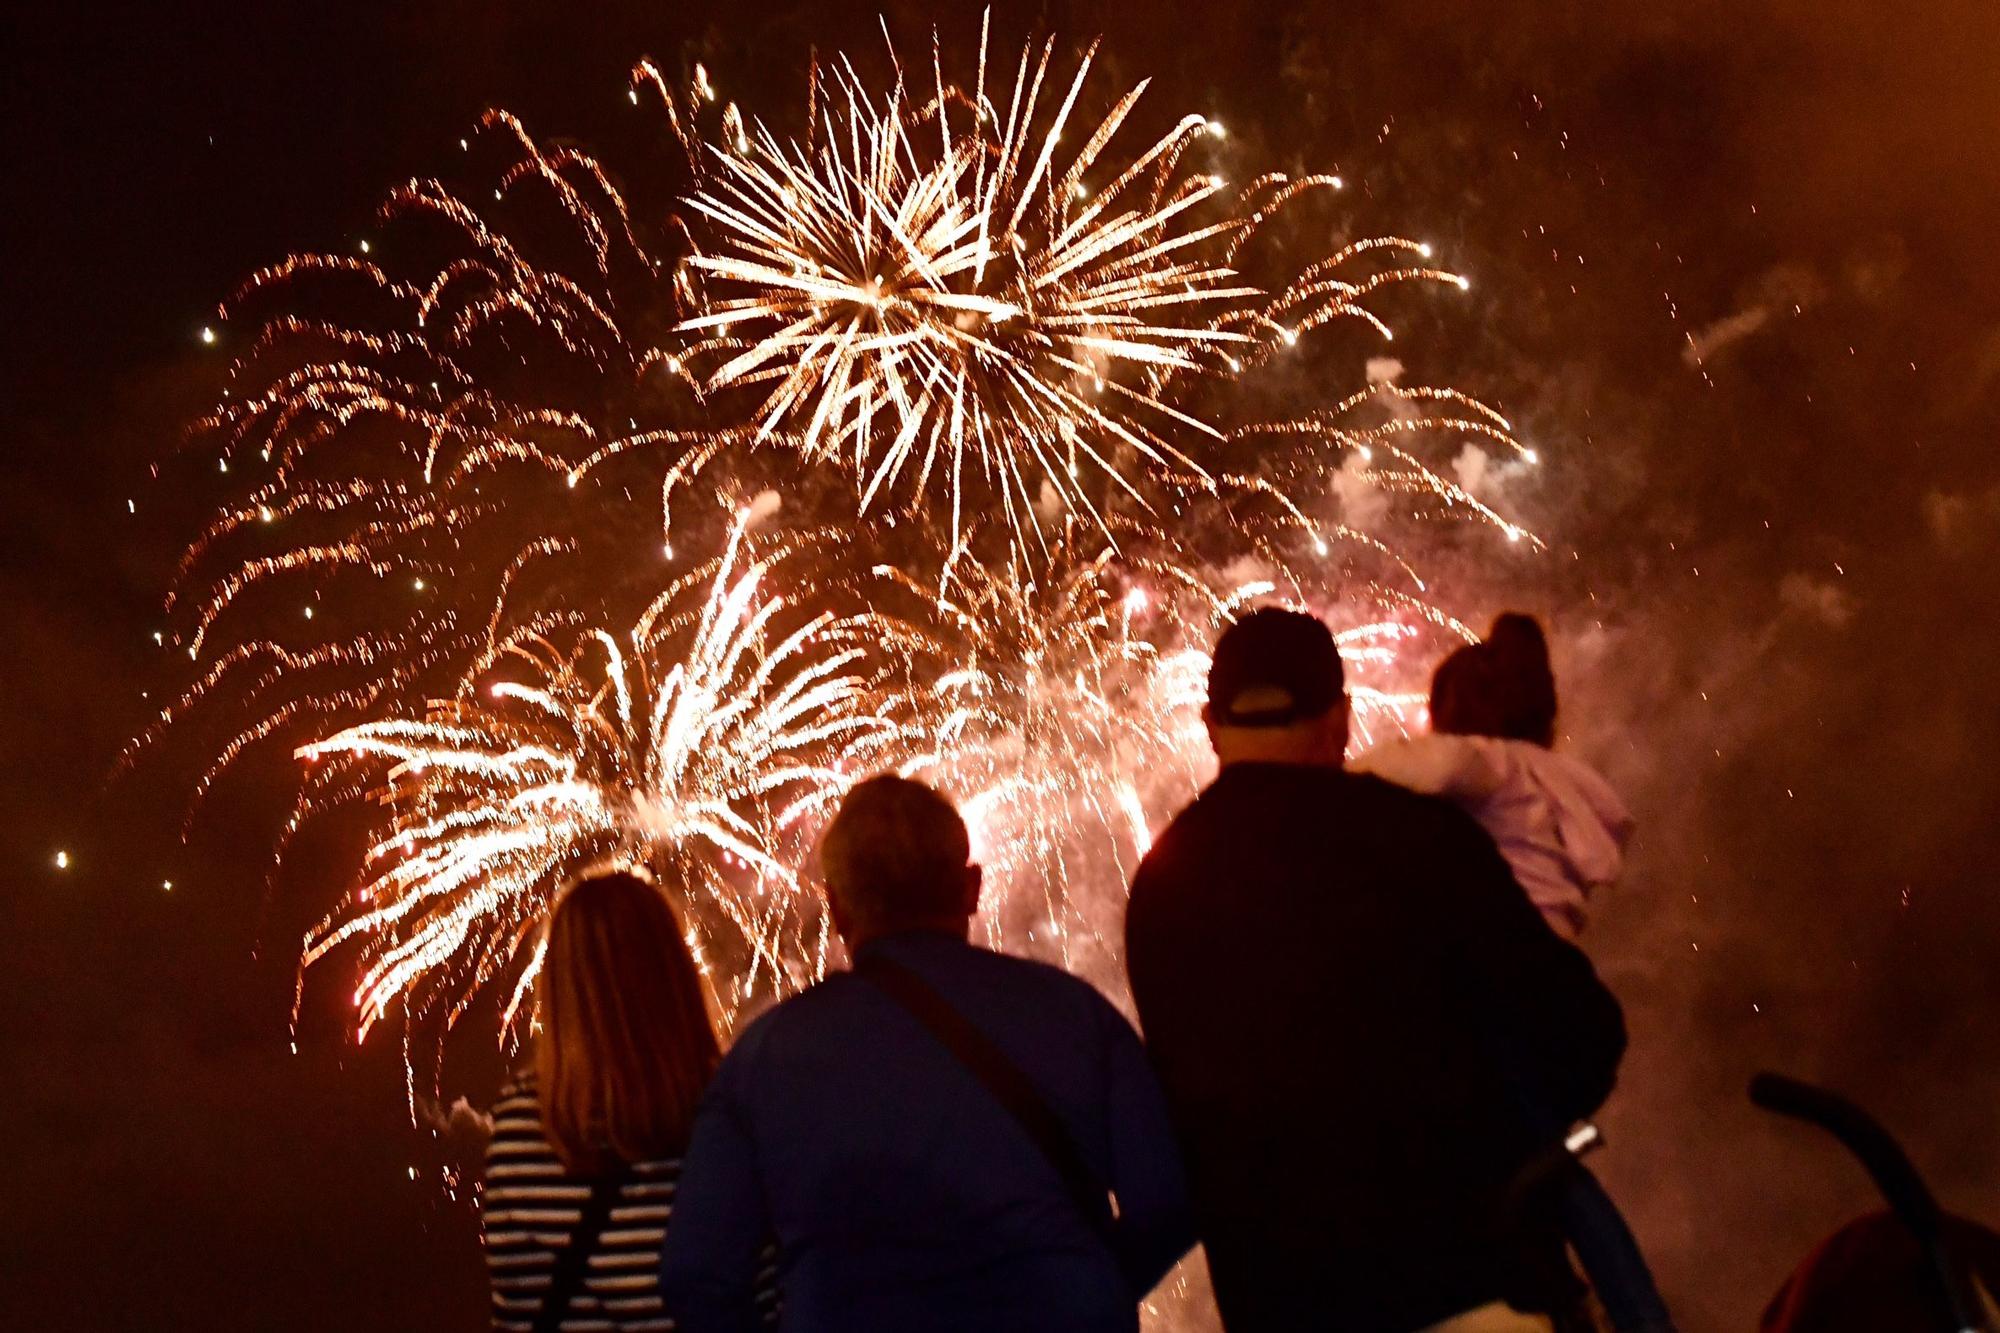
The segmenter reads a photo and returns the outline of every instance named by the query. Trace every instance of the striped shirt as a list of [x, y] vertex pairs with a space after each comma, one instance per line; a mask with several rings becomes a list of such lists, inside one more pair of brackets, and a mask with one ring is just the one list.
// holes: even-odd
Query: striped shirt
[[[544, 1134], [540, 1104], [531, 1085], [523, 1081], [505, 1088], [493, 1111], [494, 1133], [487, 1150], [482, 1225], [492, 1290], [493, 1328], [528, 1333], [540, 1311], [559, 1253], [570, 1244], [591, 1191], [591, 1180], [570, 1175]], [[679, 1158], [631, 1164], [560, 1327], [567, 1333], [637, 1333], [675, 1327], [662, 1310], [658, 1282], [660, 1252], [680, 1173]]]

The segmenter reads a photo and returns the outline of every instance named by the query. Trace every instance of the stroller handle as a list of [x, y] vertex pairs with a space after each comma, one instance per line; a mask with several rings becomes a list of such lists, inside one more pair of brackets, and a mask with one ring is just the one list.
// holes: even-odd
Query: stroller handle
[[1881, 1124], [1854, 1103], [1829, 1091], [1769, 1071], [1756, 1074], [1749, 1083], [1749, 1099], [1760, 1108], [1811, 1123], [1829, 1132], [1860, 1160], [1897, 1216], [1909, 1227], [1927, 1256], [1955, 1333], [1977, 1333], [1986, 1327], [1975, 1312], [1979, 1306], [1963, 1271], [1954, 1263], [1943, 1242], [1940, 1210], [1934, 1196], [1904, 1152]]
[[1939, 1233], [1940, 1211], [1934, 1197], [1899, 1145], [1876, 1120], [1846, 1098], [1782, 1075], [1765, 1071], [1754, 1076], [1749, 1086], [1750, 1099], [1760, 1108], [1811, 1123], [1829, 1132], [1861, 1161], [1893, 1209], [1922, 1241], [1929, 1244]]

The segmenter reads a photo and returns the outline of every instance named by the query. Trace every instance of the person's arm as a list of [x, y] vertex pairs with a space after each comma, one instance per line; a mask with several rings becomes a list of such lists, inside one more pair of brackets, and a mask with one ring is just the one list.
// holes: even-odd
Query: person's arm
[[1547, 1109], [1566, 1121], [1581, 1118], [1598, 1108], [1609, 1094], [1627, 1041], [1621, 1008], [1580, 949], [1558, 937], [1527, 898], [1489, 837], [1468, 820], [1454, 816], [1438, 833], [1440, 911], [1434, 914], [1436, 928], [1445, 932], [1472, 1009], [1499, 1038]]
[[[481, 1196], [480, 1219], [481, 1248], [485, 1257], [489, 1280], [489, 1298], [490, 1316], [494, 1327], [499, 1327], [502, 1319], [514, 1317], [506, 1307], [502, 1292], [507, 1275], [499, 1261], [494, 1230], [496, 1211], [503, 1212], [512, 1209], [513, 1203], [510, 1190], [495, 1185], [493, 1140], [489, 1139], [484, 1151], [484, 1184]], [[510, 1087], [502, 1093], [502, 1101], [517, 1094]]]
[[1179, 1099], [1188, 1096], [1190, 1075], [1198, 1077], [1201, 1068], [1180, 1057], [1200, 1045], [1200, 1007], [1188, 1005], [1184, 981], [1201, 961], [1190, 953], [1205, 938], [1186, 929], [1178, 901], [1186, 868], [1172, 860], [1174, 850], [1165, 838], [1141, 861], [1128, 897], [1124, 937], [1126, 971], [1148, 1062], [1173, 1114], [1180, 1112]]
[[1505, 774], [1495, 750], [1470, 738], [1432, 734], [1386, 742], [1358, 756], [1349, 766], [1351, 771], [1370, 774], [1410, 790], [1462, 802], [1475, 801], [1489, 796], [1500, 786]]
[[662, 1304], [681, 1333], [744, 1333], [761, 1327], [754, 1294], [761, 1250], [771, 1231], [754, 1145], [732, 1091], [731, 1064], [726, 1060], [703, 1102], [685, 1158], [661, 1256], [660, 1281]]
[[1136, 1297], [1144, 1297], [1194, 1244], [1195, 1232], [1182, 1163], [1163, 1095], [1139, 1038], [1125, 1018], [1100, 998], [1108, 1091], [1106, 1114], [1110, 1138], [1111, 1186], [1120, 1205], [1116, 1225], [1117, 1257]]
[[1124, 930], [1125, 962], [1128, 985], [1142, 1024], [1151, 1024], [1150, 1014], [1156, 999], [1155, 979], [1162, 969], [1156, 957], [1160, 949], [1160, 932], [1154, 921], [1154, 899], [1159, 890], [1152, 886], [1156, 851], [1141, 860], [1128, 893]]

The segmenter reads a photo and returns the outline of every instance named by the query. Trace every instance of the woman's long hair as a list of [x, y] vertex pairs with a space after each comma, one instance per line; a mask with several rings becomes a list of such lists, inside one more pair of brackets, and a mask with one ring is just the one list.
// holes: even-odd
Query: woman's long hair
[[630, 873], [614, 872], [583, 878], [560, 898], [550, 924], [542, 973], [536, 1070], [545, 1133], [567, 1168], [580, 1174], [602, 1171], [609, 1156], [629, 1163], [677, 1155], [685, 1148], [698, 1101], [720, 1057], [700, 975], [671, 907], [658, 889]]

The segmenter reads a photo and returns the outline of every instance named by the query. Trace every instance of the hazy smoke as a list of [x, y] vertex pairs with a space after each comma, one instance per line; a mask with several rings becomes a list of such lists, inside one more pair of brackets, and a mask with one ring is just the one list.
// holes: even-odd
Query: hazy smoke
[[1825, 288], [1809, 265], [1783, 264], [1768, 270], [1755, 281], [1746, 307], [1719, 318], [1689, 335], [1682, 359], [1690, 366], [1703, 366], [1731, 346], [1753, 336], [1779, 316], [1799, 316], [1822, 299]]

